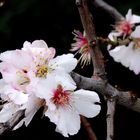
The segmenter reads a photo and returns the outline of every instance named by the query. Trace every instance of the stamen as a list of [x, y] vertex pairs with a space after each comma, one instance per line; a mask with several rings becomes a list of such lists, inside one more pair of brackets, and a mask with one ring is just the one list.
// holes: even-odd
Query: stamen
[[48, 69], [47, 66], [43, 65], [42, 66], [38, 66], [36, 74], [37, 77], [47, 78], [46, 77], [48, 73]]
[[52, 99], [53, 103], [58, 106], [64, 106], [68, 104], [69, 104], [69, 98], [70, 92], [68, 91], [64, 91], [61, 85], [58, 85], [57, 89], [54, 91], [54, 95]]

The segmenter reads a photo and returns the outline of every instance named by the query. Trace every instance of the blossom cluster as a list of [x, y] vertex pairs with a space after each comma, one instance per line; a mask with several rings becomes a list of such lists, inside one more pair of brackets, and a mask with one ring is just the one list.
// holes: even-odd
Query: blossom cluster
[[15, 130], [23, 125], [28, 126], [35, 114], [40, 108], [40, 107], [44, 107], [43, 115], [49, 118], [52, 123], [56, 124], [56, 131], [67, 137], [75, 134], [79, 131], [80, 127], [80, 115], [90, 118], [98, 115], [101, 109], [100, 105], [95, 103], [100, 102], [99, 95], [95, 92], [82, 89], [77, 89], [76, 84], [70, 75], [70, 72], [75, 69], [77, 63], [77, 59], [75, 59], [73, 54], [65, 54], [55, 57], [56, 52], [54, 48], [48, 47], [44, 40], [37, 40], [31, 43], [26, 41], [21, 49], [12, 50], [1, 53], [0, 56], [1, 63], [0, 64], [0, 71], [2, 75], [2, 79], [0, 81], [0, 94], [1, 100], [5, 102], [0, 112], [0, 123], [4, 123], [11, 119], [14, 114], [20, 110], [24, 110], [25, 112], [24, 118], [12, 129]]
[[110, 56], [112, 56], [115, 61], [118, 62], [119, 62], [126, 67], [127, 67], [131, 70], [134, 71], [135, 74], [139, 74], [140, 72], [140, 60], [139, 62], [140, 56], [140, 25], [137, 24], [140, 23], [140, 16], [132, 14], [132, 10], [130, 9], [129, 8], [127, 15], [126, 13], [126, 17], [121, 21], [116, 23], [115, 28], [115, 30], [111, 31], [108, 36], [111, 41], [115, 42], [119, 42], [119, 40], [123, 40], [128, 39], [131, 41], [126, 45], [119, 45], [114, 48], [115, 49], [111, 49], [112, 47], [112, 45], [108, 45], [108, 49]]

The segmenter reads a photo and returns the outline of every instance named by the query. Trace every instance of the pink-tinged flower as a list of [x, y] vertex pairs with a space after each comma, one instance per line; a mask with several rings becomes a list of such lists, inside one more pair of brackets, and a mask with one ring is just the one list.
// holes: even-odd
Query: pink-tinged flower
[[109, 34], [109, 38], [112, 40], [116, 40], [117, 37], [122, 36], [123, 36], [123, 38], [131, 34], [133, 30], [133, 26], [134, 27], [136, 23], [140, 23], [140, 16], [139, 16], [132, 14], [132, 10], [130, 9], [129, 9], [127, 14], [126, 15], [125, 19], [121, 19], [123, 20], [118, 22], [117, 23], [114, 27], [115, 27], [115, 31], [113, 31]]
[[72, 33], [75, 35], [74, 40], [77, 42], [73, 43], [72, 42], [72, 47], [70, 51], [74, 52], [75, 50], [77, 55], [78, 52], [80, 55], [81, 55], [79, 59], [80, 62], [81, 60], [81, 64], [83, 68], [85, 65], [89, 65], [91, 61], [90, 48], [90, 47], [86, 38], [85, 35], [83, 35], [80, 31], [76, 31], [76, 30]]
[[[4, 123], [8, 121], [8, 120], [12, 118], [13, 114], [15, 114], [17, 111], [22, 110], [22, 105], [27, 102], [28, 97], [21, 92], [19, 92], [11, 88], [9, 84], [8, 86], [4, 81], [3, 79], [0, 79], [0, 97], [3, 102], [6, 102], [2, 105], [3, 107], [0, 112], [0, 123]], [[14, 100], [15, 102], [15, 103], [13, 102]]]
[[30, 122], [35, 114], [42, 105], [43, 107], [43, 100], [37, 97], [32, 94], [25, 93], [21, 91], [14, 89], [8, 84], [5, 83], [3, 79], [1, 79], [0, 82], [0, 96], [2, 100], [3, 101], [5, 102], [1, 111], [0, 112], [0, 123], [4, 123], [10, 120], [13, 116], [15, 114], [20, 110], [25, 110], [25, 114], [23, 119], [14, 127], [14, 130], [20, 127], [23, 123], [27, 126]]
[[[24, 122], [26, 126], [27, 126], [33, 117], [34, 115], [41, 106], [43, 106], [44, 100], [45, 99], [40, 98], [37, 91], [35, 90], [37, 89], [41, 91], [42, 89], [43, 88], [38, 88], [38, 84], [42, 81], [48, 81], [48, 77], [54, 78], [55, 79], [61, 82], [65, 81], [65, 84], [75, 87], [75, 84], [69, 74], [76, 66], [78, 61], [74, 58], [73, 54], [62, 55], [55, 58], [54, 57], [55, 53], [55, 49], [53, 48], [48, 48], [47, 44], [42, 40], [37, 40], [32, 43], [26, 42], [25, 41], [23, 48], [20, 50], [7, 51], [3, 53], [0, 54], [0, 60], [2, 61], [0, 64], [0, 71], [2, 74], [3, 80], [4, 81], [0, 83], [0, 95], [5, 102], [6, 100], [9, 104], [13, 104], [12, 105], [10, 110], [12, 111], [7, 118], [8, 119], [3, 120], [3, 118], [0, 118], [0, 122], [5, 121], [6, 121], [12, 117], [11, 113], [12, 114], [16, 113], [19, 110], [25, 110], [25, 116], [21, 121], [14, 129], [16, 129], [20, 127]], [[7, 105], [3, 105], [6, 106], [1, 110], [0, 114], [8, 113], [7, 112]], [[71, 80], [71, 83], [69, 83], [69, 80]]]
[[135, 30], [135, 31], [132, 32], [130, 36], [132, 40], [129, 44], [128, 46], [123, 45], [121, 46], [117, 46], [115, 49], [109, 50], [109, 53], [113, 58], [116, 62], [120, 62], [123, 66], [127, 67], [131, 70], [135, 72], [135, 74], [139, 74], [140, 72], [140, 61], [138, 61], [140, 58], [140, 26], [137, 26]]
[[[100, 106], [94, 103], [99, 102], [100, 102], [99, 97], [96, 92], [80, 89], [82, 90], [73, 91], [77, 88], [69, 85], [71, 84], [67, 84], [65, 83], [65, 79], [63, 83], [54, 79], [50, 78], [49, 82], [41, 81], [41, 83], [39, 83], [38, 88], [40, 89], [39, 86], [43, 89], [42, 90], [38, 90], [38, 94], [40, 95], [40, 98], [44, 98], [45, 99], [47, 108], [45, 112], [45, 116], [48, 116], [51, 122], [52, 122], [56, 124], [56, 131], [60, 133], [66, 137], [68, 137], [68, 135], [72, 135], [77, 134], [80, 128], [80, 115], [82, 115], [89, 118], [94, 117], [99, 113], [101, 108], [100, 107]], [[41, 85], [46, 85], [47, 88], [44, 88], [46, 87]]]

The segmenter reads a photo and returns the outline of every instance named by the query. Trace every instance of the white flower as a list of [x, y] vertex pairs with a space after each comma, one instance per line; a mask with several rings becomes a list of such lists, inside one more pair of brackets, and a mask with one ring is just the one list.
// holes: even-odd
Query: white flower
[[115, 49], [109, 50], [109, 53], [113, 58], [116, 62], [119, 62], [126, 67], [127, 67], [131, 70], [135, 72], [135, 74], [139, 74], [140, 72], [140, 61], [138, 61], [140, 58], [140, 26], [137, 26], [134, 32], [131, 33], [131, 37], [133, 41], [128, 44], [130, 45], [126, 46], [125, 45], [119, 46], [118, 45]]
[[[2, 61], [0, 64], [0, 71], [2, 74], [3, 79], [0, 82], [0, 95], [3, 100], [7, 102], [4, 106], [0, 113], [2, 117], [0, 117], [0, 122], [8, 121], [12, 116], [14, 114], [19, 110], [25, 110], [25, 117], [15, 126], [14, 130], [20, 127], [24, 122], [26, 126], [29, 124], [33, 117], [40, 107], [44, 105], [44, 100], [40, 95], [38, 91], [42, 91], [42, 87], [46, 89], [46, 85], [38, 86], [42, 82], [50, 82], [49, 77], [53, 78], [58, 81], [62, 83], [63, 83], [63, 85], [71, 86], [72, 88], [76, 87], [74, 82], [70, 76], [69, 73], [75, 68], [77, 64], [77, 60], [75, 59], [73, 54], [62, 55], [55, 58], [54, 57], [55, 53], [55, 49], [53, 48], [48, 48], [47, 44], [42, 40], [37, 40], [32, 43], [27, 42], [25, 42], [23, 47], [21, 50], [17, 50], [7, 51], [3, 53], [0, 54], [0, 60]], [[4, 120], [4, 113], [7, 116]], [[45, 96], [48, 96], [46, 92], [44, 92]], [[8, 113], [9, 110], [9, 115]]]
[[[8, 51], [5, 52], [0, 54], [0, 60], [2, 61], [0, 64], [0, 71], [2, 74], [3, 79], [1, 80], [0, 81], [0, 95], [2, 99], [5, 103], [5, 100], [7, 103], [3, 105], [3, 109], [0, 112], [1, 116], [0, 117], [0, 122], [4, 122], [9, 120], [12, 116], [14, 114], [19, 110], [25, 110], [25, 115], [24, 119], [19, 123], [22, 124], [21, 122], [25, 122], [26, 127], [27, 126], [36, 112], [42, 105], [42, 100], [35, 96], [35, 94], [31, 92], [28, 92], [28, 86], [31, 82], [32, 78], [29, 73], [31, 73], [33, 67], [37, 65], [41, 64], [45, 61], [41, 61], [44, 60], [46, 61], [53, 58], [55, 54], [55, 49], [51, 48], [48, 48], [47, 44], [42, 40], [37, 40], [32, 43], [26, 42], [24, 43], [24, 47], [20, 50], [16, 50]], [[17, 128], [21, 125], [17, 125], [16, 128]], [[4, 119], [3, 115], [4, 116], [6, 117]], [[26, 45], [25, 44], [28, 44], [28, 46]]]
[[132, 33], [132, 29], [136, 23], [140, 23], [140, 16], [139, 16], [132, 14], [132, 10], [130, 9], [129, 9], [127, 14], [126, 15], [125, 19], [124, 19], [121, 21], [117, 22], [117, 24], [113, 27], [115, 27], [115, 31], [112, 31], [109, 35], [108, 37], [113, 41], [114, 41], [118, 38], [117, 37], [123, 36], [123, 38]]
[[[55, 57], [57, 58], [50, 59], [47, 63], [43, 63], [38, 67], [31, 68], [33, 69], [29, 74], [30, 79], [31, 79], [27, 89], [30, 93], [30, 91], [35, 92], [35, 93], [37, 97], [39, 96], [37, 91], [38, 85], [41, 81], [48, 81], [49, 77], [51, 77], [57, 80], [62, 82], [65, 81], [65, 84], [71, 84], [75, 89], [75, 84], [70, 75], [68, 74], [76, 67], [77, 63], [77, 60], [75, 59], [73, 54], [64, 54], [60, 56]], [[41, 86], [40, 89], [42, 89]], [[43, 84], [42, 87], [44, 86]], [[72, 82], [69, 82], [70, 81]]]
[[[64, 81], [62, 84], [60, 81], [56, 81], [50, 77], [50, 82], [47, 82], [43, 81], [37, 86], [40, 90], [39, 86], [43, 89], [38, 91], [40, 98], [44, 98], [46, 100], [46, 104], [47, 108], [45, 114], [46, 117], [47, 115], [50, 119], [50, 121], [56, 124], [56, 131], [60, 133], [66, 137], [68, 137], [68, 135], [72, 135], [77, 134], [80, 128], [80, 115], [82, 115], [89, 118], [94, 117], [99, 113], [101, 108], [100, 107], [100, 106], [94, 103], [99, 102], [100, 102], [98, 95], [95, 92], [81, 89], [81, 90], [74, 91], [76, 87], [75, 88], [69, 84], [62, 85], [66, 82]], [[44, 88], [46, 87], [41, 85], [46, 85], [47, 88]]]

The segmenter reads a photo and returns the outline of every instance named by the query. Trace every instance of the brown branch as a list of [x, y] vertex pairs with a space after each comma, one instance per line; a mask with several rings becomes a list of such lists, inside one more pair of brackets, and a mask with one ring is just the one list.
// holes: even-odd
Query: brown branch
[[124, 19], [123, 15], [116, 10], [118, 9], [116, 9], [112, 6], [106, 3], [105, 1], [101, 0], [92, 0], [93, 5], [96, 6], [96, 7], [101, 9], [108, 13], [111, 17], [115, 19], [115, 21], [119, 21]]
[[100, 49], [98, 46], [98, 41], [96, 36], [95, 31], [94, 25], [92, 20], [93, 18], [88, 9], [87, 2], [87, 0], [76, 0], [76, 2], [79, 12], [83, 26], [84, 30], [86, 34], [87, 39], [91, 48], [90, 51], [92, 59], [94, 69], [93, 76], [93, 77], [97, 78], [95, 77], [106, 79], [105, 72], [104, 63], [103, 58], [104, 58]]
[[108, 108], [107, 113], [107, 140], [113, 140], [114, 136], [114, 117], [115, 111], [116, 101], [114, 100], [108, 100], [107, 105]]
[[81, 121], [83, 125], [87, 132], [90, 139], [91, 140], [97, 140], [97, 138], [89, 122], [88, 121], [85, 117], [81, 116]]
[[[104, 59], [103, 55], [99, 47], [98, 41], [97, 38], [95, 31], [95, 28], [92, 20], [93, 18], [90, 13], [88, 9], [87, 2], [87, 0], [80, 0], [82, 1], [77, 0], [76, 1], [78, 8], [81, 19], [83, 26], [84, 30], [86, 34], [87, 39], [89, 43], [90, 49], [91, 52], [90, 52], [93, 64], [94, 71], [93, 72], [93, 76], [92, 74], [93, 79], [98, 81], [99, 80], [103, 80], [103, 86], [106, 86], [107, 82], [106, 74], [105, 69], [104, 63], [103, 59]], [[89, 136], [92, 138], [93, 137], [89, 132]], [[111, 132], [109, 127], [109, 130], [107, 130], [107, 132]], [[107, 94], [103, 94], [104, 97]], [[109, 125], [110, 123], [110, 121], [109, 120], [109, 124], [106, 125]], [[108, 97], [111, 98], [112, 98], [112, 96]], [[112, 99], [116, 100], [115, 98]], [[109, 110], [111, 109], [109, 108], [108, 108]], [[112, 132], [111, 135], [113, 135]], [[114, 108], [115, 110], [115, 105]], [[111, 134], [106, 134], [109, 135]], [[106, 128], [108, 129], [108, 127]], [[111, 129], [113, 129], [112, 127]], [[113, 133], [113, 130], [112, 131]]]
[[126, 92], [120, 91], [118, 90], [108, 83], [107, 83], [103, 80], [102, 79], [98, 80], [96, 80], [82, 76], [76, 73], [72, 72], [71, 75], [72, 77], [76, 83], [79, 89], [80, 88], [86, 89], [88, 90], [92, 90], [97, 92], [103, 95], [103, 96], [115, 98], [117, 100], [117, 104], [123, 105], [123, 106], [127, 107], [127, 108], [137, 112], [140, 113], [140, 99], [138, 98], [134, 99], [131, 95], [131, 92]]
[[19, 111], [13, 115], [13, 116], [10, 120], [5, 123], [0, 123], [0, 135], [4, 134], [4, 133], [8, 132], [8, 131], [13, 129], [23, 117], [24, 115], [24, 110], [20, 110], [22, 111]]

